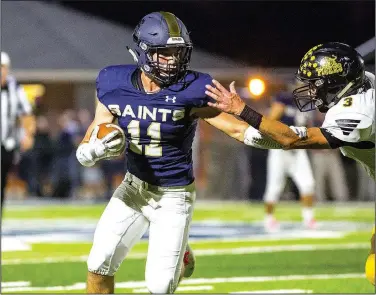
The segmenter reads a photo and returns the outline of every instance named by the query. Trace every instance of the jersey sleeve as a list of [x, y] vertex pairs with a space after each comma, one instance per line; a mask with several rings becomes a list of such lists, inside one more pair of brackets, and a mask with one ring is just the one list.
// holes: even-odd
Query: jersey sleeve
[[365, 141], [369, 141], [372, 135], [374, 122], [372, 118], [364, 114], [358, 113], [339, 113], [334, 116], [329, 120], [325, 120], [321, 128], [325, 133], [329, 133], [333, 137], [344, 142], [355, 143]]
[[193, 97], [195, 97], [192, 102], [192, 107], [194, 107], [199, 108], [208, 106], [208, 102], [214, 102], [214, 100], [210, 97], [205, 94], [206, 89], [205, 85], [209, 84], [210, 85], [214, 85], [212, 84], [212, 80], [213, 78], [208, 74], [200, 74], [200, 75], [197, 87], [198, 87], [198, 93]]
[[111, 93], [113, 90], [113, 86], [111, 82], [113, 74], [113, 71], [108, 67], [103, 69], [99, 72], [99, 73], [96, 80], [96, 88], [98, 100], [103, 104], [107, 104], [105, 102], [106, 94]]
[[366, 92], [342, 98], [334, 107], [330, 108], [325, 117], [322, 129], [333, 137], [346, 143], [352, 143], [369, 142], [374, 141], [374, 130], [375, 112], [374, 89], [371, 89]]

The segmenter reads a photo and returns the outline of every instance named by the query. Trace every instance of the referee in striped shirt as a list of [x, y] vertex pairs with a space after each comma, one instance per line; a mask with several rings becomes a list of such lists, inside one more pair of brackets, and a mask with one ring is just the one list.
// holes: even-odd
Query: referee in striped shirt
[[35, 129], [35, 120], [32, 114], [32, 108], [25, 94], [23, 87], [18, 84], [13, 76], [9, 75], [8, 74], [10, 66], [10, 59], [7, 53], [1, 51], [1, 209], [3, 209], [5, 188], [8, 174], [13, 164], [15, 158], [15, 154], [18, 150], [25, 151], [31, 148], [33, 144]]

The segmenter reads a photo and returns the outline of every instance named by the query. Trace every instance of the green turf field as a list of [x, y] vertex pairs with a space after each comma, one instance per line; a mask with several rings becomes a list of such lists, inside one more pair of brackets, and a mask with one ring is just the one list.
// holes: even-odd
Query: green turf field
[[[351, 203], [351, 206], [337, 206], [327, 205], [316, 209], [318, 222], [331, 222], [335, 225], [344, 224], [334, 230], [322, 228], [315, 232], [325, 232], [324, 236], [316, 235], [305, 232], [304, 237], [290, 236], [288, 232], [282, 235], [266, 235], [244, 237], [200, 240], [196, 239], [190, 243], [197, 257], [196, 270], [192, 277], [184, 280], [178, 288], [177, 293], [217, 293], [254, 292], [263, 291], [285, 293], [375, 293], [374, 287], [364, 277], [364, 265], [369, 249], [370, 234], [374, 220], [374, 210], [372, 204], [358, 206]], [[29, 250], [10, 251], [2, 252], [2, 293], [85, 293], [86, 258], [90, 249], [90, 242], [73, 242], [57, 243], [40, 241], [28, 244]], [[69, 205], [65, 206], [47, 206], [36, 209], [24, 206], [5, 209], [4, 223], [18, 222], [26, 227], [33, 220], [43, 220], [47, 223], [70, 221], [95, 222], [100, 215], [104, 205]], [[220, 203], [198, 203], [194, 216], [194, 222], [214, 222], [219, 220], [233, 222], [247, 222], [251, 225], [253, 221], [260, 221], [263, 217], [262, 205], [256, 204]], [[145, 256], [147, 248], [147, 241], [141, 241], [133, 250], [116, 275], [116, 293], [146, 293], [144, 278]], [[277, 218], [282, 221], [300, 221], [300, 207], [295, 204], [282, 204], [278, 207]], [[358, 222], [363, 222], [363, 227], [350, 227]]]

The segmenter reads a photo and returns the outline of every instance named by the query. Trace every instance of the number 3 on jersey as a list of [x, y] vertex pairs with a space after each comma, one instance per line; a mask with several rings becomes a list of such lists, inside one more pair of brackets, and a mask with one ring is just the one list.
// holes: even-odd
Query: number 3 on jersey
[[139, 144], [140, 132], [140, 121], [136, 120], [132, 120], [128, 125], [127, 129], [129, 134], [131, 135], [130, 148], [132, 151], [138, 154], [143, 154], [147, 156], [154, 157], [158, 157], [162, 156], [162, 148], [160, 145], [161, 134], [160, 131], [160, 125], [162, 124], [153, 121], [147, 129], [147, 135], [151, 137], [151, 141], [150, 144], [143, 145]]
[[352, 104], [352, 98], [351, 96], [344, 99], [344, 101], [343, 106], [346, 107], [350, 107]]

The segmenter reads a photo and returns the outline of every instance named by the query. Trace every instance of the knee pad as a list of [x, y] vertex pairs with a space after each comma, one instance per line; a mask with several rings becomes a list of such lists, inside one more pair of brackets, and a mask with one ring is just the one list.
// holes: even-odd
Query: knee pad
[[87, 266], [89, 271], [98, 274], [102, 275], [113, 276], [116, 272], [120, 265], [123, 259], [116, 259], [116, 252], [112, 255], [113, 252], [109, 249], [104, 249], [98, 250], [94, 245], [91, 251], [87, 260]]
[[283, 187], [280, 185], [276, 185], [278, 186], [268, 187], [267, 189], [263, 199], [264, 199], [264, 202], [269, 203], [274, 203], [278, 202], [280, 196], [283, 190]]
[[150, 293], [155, 294], [170, 294], [174, 293], [176, 288], [177, 288], [177, 283], [175, 283], [173, 278], [169, 277], [164, 277], [160, 275], [155, 275], [154, 277], [150, 278], [146, 278], [146, 286]]
[[87, 262], [88, 271], [98, 274], [112, 276], [115, 274], [123, 260], [128, 250], [126, 246], [122, 243], [121, 236], [115, 235], [98, 235], [94, 240]]
[[304, 181], [300, 186], [300, 188], [298, 185], [299, 193], [302, 195], [314, 195], [315, 191], [315, 183], [312, 179], [311, 181]]

